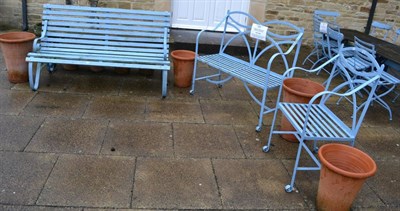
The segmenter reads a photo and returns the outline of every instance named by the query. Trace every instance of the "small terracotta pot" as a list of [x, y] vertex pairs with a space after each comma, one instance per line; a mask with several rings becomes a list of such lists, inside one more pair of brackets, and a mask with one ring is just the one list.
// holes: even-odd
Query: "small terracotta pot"
[[325, 144], [318, 150], [318, 155], [322, 164], [320, 174], [320, 178], [317, 197], [317, 206], [318, 210], [333, 210], [338, 211], [345, 210], [349, 210], [353, 201], [356, 197], [366, 179], [376, 174], [377, 168], [376, 164], [372, 158], [360, 150], [350, 146], [342, 144]]
[[[288, 78], [283, 81], [283, 102], [296, 103], [309, 103], [312, 97], [313, 97], [320, 92], [324, 91], [325, 87], [318, 83], [307, 79], [299, 78]], [[281, 124], [281, 131], [294, 131], [295, 129], [287, 119], [282, 115]], [[281, 134], [281, 137], [290, 142], [298, 142], [297, 138], [293, 135], [289, 134]], [[318, 99], [315, 103], [319, 103]]]
[[172, 51], [171, 55], [173, 59], [174, 73], [174, 85], [181, 88], [185, 88], [190, 86], [192, 81], [193, 71], [194, 66], [195, 52], [186, 50], [174, 50], [176, 51]]
[[28, 81], [28, 63], [24, 60], [29, 52], [32, 51], [33, 45], [33, 40], [36, 38], [35, 34], [27, 32], [9, 32], [0, 35], [0, 42], [7, 69], [8, 75], [8, 80], [12, 83], [23, 83]]

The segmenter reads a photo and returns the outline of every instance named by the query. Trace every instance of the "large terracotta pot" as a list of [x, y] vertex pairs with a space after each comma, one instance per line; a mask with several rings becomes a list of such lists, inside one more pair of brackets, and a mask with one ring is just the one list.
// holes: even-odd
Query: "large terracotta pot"
[[349, 210], [353, 201], [366, 179], [374, 175], [377, 170], [376, 164], [372, 158], [362, 151], [350, 146], [342, 144], [325, 144], [318, 150], [318, 155], [322, 164], [320, 174], [320, 178], [317, 197], [317, 206], [318, 210], [333, 210], [338, 211], [345, 210]]
[[174, 50], [176, 51], [172, 51], [171, 55], [173, 59], [174, 73], [174, 82], [175, 86], [183, 88], [188, 87], [191, 85], [193, 73], [195, 54], [195, 52], [186, 50]]
[[[309, 103], [312, 97], [321, 92], [325, 90], [324, 86], [316, 82], [307, 79], [299, 78], [288, 78], [283, 81], [283, 102], [298, 103]], [[282, 115], [281, 124], [281, 131], [293, 131], [295, 130], [288, 120]], [[293, 135], [289, 134], [281, 134], [281, 137], [288, 141], [293, 142], [298, 142], [297, 138]], [[315, 101], [316, 104], [320, 101]]]
[[0, 35], [0, 41], [1, 47], [5, 61], [8, 74], [8, 78], [11, 83], [23, 83], [28, 81], [28, 64], [25, 60], [26, 56], [27, 56], [28, 52], [32, 51], [33, 41], [36, 37], [35, 34], [27, 32], [9, 32]]

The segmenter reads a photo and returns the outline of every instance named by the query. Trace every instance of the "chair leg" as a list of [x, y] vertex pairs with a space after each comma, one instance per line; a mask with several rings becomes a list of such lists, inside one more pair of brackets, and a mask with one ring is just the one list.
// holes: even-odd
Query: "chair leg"
[[271, 126], [268, 140], [267, 145], [263, 146], [262, 150], [264, 151], [262, 152], [268, 152], [270, 149], [272, 138], [273, 133], [276, 120], [278, 111], [278, 108], [275, 108], [275, 110]]
[[34, 74], [33, 71], [33, 62], [29, 62], [28, 67], [29, 80], [30, 86], [33, 91], [36, 91], [38, 89], [39, 85], [40, 76], [41, 70], [41, 63], [37, 63], [36, 70]]
[[292, 176], [290, 184], [285, 186], [285, 191], [288, 192], [288, 193], [293, 191], [297, 172], [298, 170], [300, 157], [301, 155], [302, 149], [304, 142], [304, 140], [299, 140], [298, 150], [297, 152], [295, 164], [293, 170]]
[[260, 132], [262, 127], [263, 118], [265, 107], [267, 93], [268, 91], [266, 87], [263, 92], [263, 93], [260, 109], [258, 125], [257, 124], [256, 131], [259, 132]]
[[195, 58], [193, 71], [192, 82], [192, 86], [190, 92], [191, 95], [193, 95], [195, 90], [196, 74], [197, 70], [197, 66], [198, 62], [197, 58]]

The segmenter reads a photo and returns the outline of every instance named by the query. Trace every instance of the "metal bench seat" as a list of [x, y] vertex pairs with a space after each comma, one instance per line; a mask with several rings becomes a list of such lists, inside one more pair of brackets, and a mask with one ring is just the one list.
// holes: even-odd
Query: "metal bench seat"
[[[31, 88], [34, 90], [38, 89], [42, 64], [47, 64], [48, 70], [52, 73], [55, 64], [67, 64], [130, 68], [149, 69], [162, 71], [162, 96], [165, 97], [167, 93], [167, 77], [170, 69], [169, 52], [169, 31], [171, 16], [169, 12], [108, 8], [62, 5], [43, 4], [42, 27], [42, 36], [34, 41], [33, 51], [27, 55], [26, 61], [29, 62], [29, 79]], [[33, 70], [33, 63], [38, 63], [36, 71]]]
[[260, 88], [267, 86], [271, 88], [279, 87], [283, 79], [282, 75], [280, 75], [274, 72], [270, 73], [268, 81], [266, 79], [266, 70], [262, 68], [255, 65], [251, 65], [248, 63], [226, 54], [211, 54], [213, 55], [199, 56], [198, 60], [209, 65], [214, 68], [222, 71], [232, 76], [250, 84]]
[[[307, 126], [304, 133], [304, 139], [309, 140], [350, 140], [355, 138], [350, 128], [327, 107], [324, 105], [319, 104], [311, 105], [308, 118]], [[307, 114], [308, 104], [284, 103], [280, 103], [279, 108], [284, 116], [285, 115], [297, 132], [302, 130], [305, 124], [305, 119]]]

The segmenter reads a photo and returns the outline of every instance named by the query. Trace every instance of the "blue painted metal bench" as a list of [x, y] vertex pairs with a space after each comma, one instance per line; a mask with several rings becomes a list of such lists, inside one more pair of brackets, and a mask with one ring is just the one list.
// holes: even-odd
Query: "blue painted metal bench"
[[[28, 54], [26, 61], [29, 62], [29, 77], [30, 87], [34, 90], [38, 90], [41, 69], [43, 64], [47, 64], [48, 71], [53, 72], [55, 64], [67, 64], [111, 67], [130, 68], [149, 69], [162, 71], [162, 95], [164, 98], [167, 94], [167, 76], [170, 69], [169, 52], [169, 31], [171, 16], [169, 12], [134, 10], [63, 5], [57, 5], [45, 4], [42, 19], [42, 36], [34, 41], [33, 51]], [[34, 72], [33, 63], [37, 63], [36, 71]]]
[[[211, 83], [221, 85], [235, 77], [242, 81], [246, 89], [254, 101], [260, 106], [259, 119], [256, 131], [261, 131], [263, 115], [273, 111], [276, 108], [269, 108], [266, 104], [268, 90], [279, 88], [283, 80], [281, 73], [290, 68], [295, 66], [297, 61], [300, 50], [304, 29], [287, 22], [275, 20], [262, 23], [249, 14], [238, 11], [229, 11], [223, 20], [217, 25], [213, 31], [223, 26], [223, 30], [221, 34], [221, 43], [219, 52], [215, 54], [196, 56], [195, 61], [192, 85], [190, 93], [194, 94], [196, 81], [205, 80]], [[240, 24], [237, 18], [246, 18], [256, 24], [267, 26], [266, 41], [250, 38], [251, 26]], [[244, 58], [232, 55], [227, 52], [231, 47], [233, 42], [242, 42], [247, 48], [248, 56]], [[216, 72], [207, 75], [197, 70], [197, 63], [200, 61], [217, 70]], [[199, 41], [202, 33], [207, 30], [203, 30], [197, 35], [196, 46], [196, 55], [199, 55]], [[258, 98], [251, 87], [262, 88], [262, 96]], [[260, 58], [266, 58], [267, 63], [259, 64]], [[288, 55], [293, 53], [293, 60], [288, 59]], [[255, 40], [254, 47], [251, 47], [252, 40]], [[283, 65], [276, 66], [280, 61]], [[231, 30], [227, 34], [227, 29]], [[283, 33], [289, 31], [290, 33]]]

